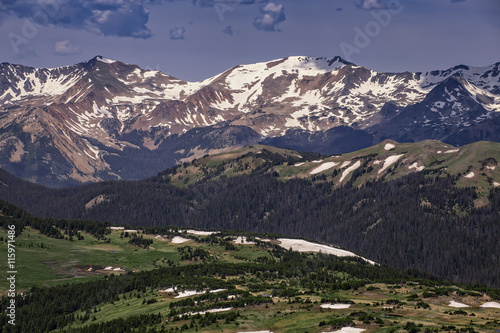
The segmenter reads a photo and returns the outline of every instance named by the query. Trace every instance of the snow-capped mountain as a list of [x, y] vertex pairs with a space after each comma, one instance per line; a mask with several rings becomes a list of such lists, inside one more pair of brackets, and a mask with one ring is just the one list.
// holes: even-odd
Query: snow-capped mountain
[[[137, 178], [150, 175], [186, 158], [193, 158], [211, 152], [227, 150], [264, 139], [277, 145], [295, 140], [305, 149], [326, 152], [343, 152], [372, 144], [387, 138], [403, 141], [427, 139], [449, 140], [456, 144], [464, 144], [477, 139], [500, 141], [496, 125], [500, 118], [500, 63], [488, 67], [476, 68], [461, 65], [447, 70], [424, 73], [382, 73], [350, 63], [338, 57], [332, 58], [289, 57], [268, 62], [237, 66], [202, 82], [187, 82], [157, 71], [144, 70], [136, 66], [98, 56], [87, 62], [59, 68], [34, 68], [4, 63], [0, 65], [0, 165], [18, 176], [53, 185], [119, 178]], [[316, 150], [310, 135], [327, 140]], [[350, 141], [357, 141], [356, 147], [349, 147]]]

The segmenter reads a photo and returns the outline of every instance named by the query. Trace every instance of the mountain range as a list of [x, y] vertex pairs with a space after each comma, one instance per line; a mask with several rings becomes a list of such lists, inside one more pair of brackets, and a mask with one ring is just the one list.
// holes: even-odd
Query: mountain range
[[291, 57], [260, 63], [237, 66], [201, 82], [187, 82], [155, 70], [144, 70], [137, 66], [97, 56], [89, 61], [70, 66], [55, 68], [35, 68], [5, 63], [0, 65], [0, 166], [19, 177], [50, 186], [62, 186], [103, 180], [144, 178], [181, 162], [258, 143], [326, 154], [344, 153], [368, 147], [388, 139], [404, 143], [432, 139], [458, 146], [482, 140], [500, 142], [500, 62], [486, 67], [458, 66], [445, 70], [422, 73], [383, 73], [350, 63], [339, 57], [332, 58]]

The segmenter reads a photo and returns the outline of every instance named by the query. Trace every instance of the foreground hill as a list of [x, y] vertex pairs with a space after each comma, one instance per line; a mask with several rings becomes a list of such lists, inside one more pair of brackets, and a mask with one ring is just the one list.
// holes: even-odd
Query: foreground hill
[[1, 178], [0, 197], [43, 217], [90, 219], [119, 225], [160, 226], [171, 225], [212, 229], [244, 230], [248, 232], [277, 233], [287, 236], [303, 237], [344, 247], [374, 261], [404, 268], [415, 268], [455, 281], [499, 286], [500, 266], [499, 249], [500, 191], [497, 165], [499, 149], [497, 143], [477, 143], [457, 149], [438, 142], [425, 142], [410, 144], [384, 143], [355, 153], [329, 157], [261, 146], [254, 146], [226, 154], [205, 157], [162, 172], [158, 176], [140, 181], [105, 182], [64, 189], [51, 189], [26, 182], [4, 173]]
[[350, 63], [338, 57], [331, 58], [290, 57], [254, 64], [240, 65], [200, 82], [187, 82], [157, 71], [143, 70], [137, 66], [97, 56], [91, 60], [70, 66], [55, 68], [34, 68], [6, 63], [0, 64], [0, 166], [17, 176], [51, 186], [58, 186], [99, 180], [136, 179], [150, 176], [185, 159], [193, 159], [205, 154], [231, 150], [263, 141], [269, 145], [330, 154], [351, 152], [391, 138], [402, 143], [433, 139], [456, 145], [462, 145], [482, 140], [500, 142], [500, 63], [484, 67], [456, 66], [450, 69], [423, 73], [383, 73]]
[[[5, 296], [9, 286], [5, 280], [0, 283], [0, 324], [5, 332], [92, 332], [96, 333], [133, 332], [271, 332], [275, 333], [296, 332], [472, 332], [485, 333], [500, 328], [500, 290], [476, 286], [456, 285], [413, 270], [403, 271], [350, 256], [338, 257], [323, 253], [293, 252], [284, 248], [286, 240], [278, 235], [262, 235], [224, 231], [186, 230], [170, 227], [129, 230], [122, 227], [107, 228], [106, 223], [68, 220], [51, 220], [34, 217], [1, 201], [0, 239], [8, 239], [7, 225], [16, 225], [16, 311], [15, 326], [9, 324], [6, 313], [11, 297]], [[294, 242], [325, 249], [329, 247], [300, 240]], [[7, 243], [1, 241], [0, 254], [7, 256]]]

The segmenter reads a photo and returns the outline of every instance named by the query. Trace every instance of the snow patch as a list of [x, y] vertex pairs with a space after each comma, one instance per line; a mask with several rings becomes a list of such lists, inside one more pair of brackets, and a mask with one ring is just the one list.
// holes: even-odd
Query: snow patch
[[208, 231], [190, 230], [186, 230], [187, 233], [190, 234], [202, 236], [209, 236], [216, 233], [218, 232]]
[[[177, 296], [173, 297], [176, 298], [182, 298], [197, 295], [203, 294], [206, 292], [204, 291], [188, 290], [180, 292]], [[210, 290], [209, 293], [216, 293], [228, 290], [226, 289], [217, 289], [215, 290]], [[171, 289], [172, 290], [175, 290], [172, 288], [167, 289], [169, 293]]]
[[451, 300], [448, 305], [448, 306], [456, 308], [463, 308], [470, 307], [467, 304], [461, 303]]
[[326, 303], [328, 304], [323, 304], [319, 307], [326, 309], [345, 309], [350, 308], [351, 304], [334, 304]]
[[175, 238], [174, 236], [171, 242], [174, 244], [181, 244], [190, 240], [191, 239], [187, 239], [179, 236], [175, 236]]
[[396, 146], [394, 144], [388, 143], [384, 146], [384, 150], [388, 151], [394, 149]]
[[361, 166], [361, 161], [359, 160], [351, 166], [345, 170], [344, 170], [340, 179], [339, 182], [340, 183], [344, 180], [347, 175]]
[[198, 312], [190, 312], [186, 314], [191, 315], [196, 315], [198, 314], [203, 315], [207, 313], [211, 313], [224, 312], [229, 311], [233, 309], [232, 307], [227, 307], [229, 308], [225, 308], [211, 309], [207, 310]]
[[246, 237], [239, 236], [233, 241], [237, 244], [241, 244], [250, 245], [256, 244], [256, 243], [252, 241], [248, 241]]
[[175, 292], [174, 288], [170, 287], [172, 288], [168, 288], [163, 290], [159, 290], [159, 292], [171, 293]]
[[443, 108], [446, 104], [445, 102], [439, 101], [437, 102], [436, 103], [435, 101], [434, 106], [438, 108]]
[[411, 169], [414, 169], [419, 172], [421, 171], [426, 167], [424, 166], [418, 166], [418, 162], [416, 162], [414, 163], [407, 168]]
[[[279, 238], [280, 244], [278, 245], [286, 249], [291, 249], [298, 252], [320, 252], [335, 255], [340, 257], [351, 256], [360, 257], [357, 255], [349, 251], [336, 248], [326, 245], [320, 244], [298, 239]], [[362, 259], [363, 259], [372, 264], [374, 264], [374, 262], [361, 257]]]
[[493, 182], [493, 186], [496, 187], [500, 186], [500, 183], [496, 182]]
[[360, 333], [364, 331], [365, 331], [365, 329], [357, 328], [347, 327], [343, 327], [342, 329], [334, 331], [328, 332], [321, 332], [324, 333]]
[[125, 272], [125, 270], [119, 267], [115, 268], [111, 267], [113, 266], [109, 266], [107, 267], [102, 270], [107, 271], [123, 272]]
[[402, 154], [400, 155], [389, 156], [384, 162], [383, 168], [378, 171], [378, 174], [380, 174], [405, 155], [403, 154]]
[[348, 166], [351, 162], [352, 161], [344, 161], [341, 166], [340, 168], [343, 168]]
[[495, 166], [486, 166], [486, 169], [493, 170], [497, 169], [496, 168]]
[[156, 70], [151, 70], [153, 71], [148, 71], [144, 72], [144, 78], [155, 77], [159, 72], [160, 74], [160, 72]]
[[448, 150], [444, 152], [446, 154], [455, 153], [459, 151], [459, 149], [454, 149], [452, 150]]
[[496, 302], [488, 302], [483, 304], [479, 307], [484, 308], [496, 308], [500, 309], [500, 303]]
[[310, 172], [311, 175], [317, 174], [321, 172], [325, 171], [334, 167], [339, 164], [335, 162], [327, 162], [322, 164], [321, 165]]
[[475, 176], [474, 172], [470, 172], [463, 177], [470, 179], [474, 177]]
[[176, 296], [173, 298], [179, 299], [177, 298], [182, 298], [192, 296], [203, 294], [205, 293], [202, 291], [199, 292], [195, 290], [187, 290], [182, 292], [181, 292]]
[[297, 167], [301, 166], [305, 164], [305, 162], [299, 162], [301, 163], [297, 163], [293, 166]]

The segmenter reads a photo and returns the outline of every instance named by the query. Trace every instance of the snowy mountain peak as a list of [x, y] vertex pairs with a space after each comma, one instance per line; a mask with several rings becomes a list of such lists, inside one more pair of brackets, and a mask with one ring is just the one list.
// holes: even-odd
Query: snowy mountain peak
[[[451, 126], [455, 130], [480, 123], [500, 110], [500, 85], [499, 64], [478, 68], [461, 65], [446, 70], [423, 73], [383, 73], [352, 64], [339, 57], [327, 58], [296, 56], [233, 67], [218, 75], [200, 82], [189, 82], [177, 79], [159, 71], [143, 70], [139, 66], [105, 58], [99, 55], [89, 60], [75, 65], [49, 69], [7, 64], [0, 65], [0, 167], [18, 163], [34, 163], [28, 170], [36, 170], [42, 164], [52, 169], [51, 161], [58, 160], [65, 177], [81, 182], [104, 178], [108, 179], [132, 166], [113, 171], [110, 162], [121, 166], [120, 157], [135, 155], [139, 151], [151, 154], [172, 144], [172, 140], [183, 141], [182, 137], [200, 129], [211, 131], [217, 126], [234, 126], [227, 130], [214, 131], [225, 138], [214, 138], [218, 149], [236, 146], [239, 141], [233, 138], [281, 137], [297, 131], [324, 133], [333, 129], [350, 127], [370, 138], [378, 130], [380, 139], [390, 138], [399, 125], [404, 140], [415, 138], [415, 128]], [[209, 148], [197, 148], [192, 152], [179, 144], [175, 157], [170, 156], [170, 161], [206, 153]], [[442, 139], [437, 136], [451, 131], [433, 131], [434, 139]], [[427, 138], [428, 132], [423, 132], [421, 139]]]

